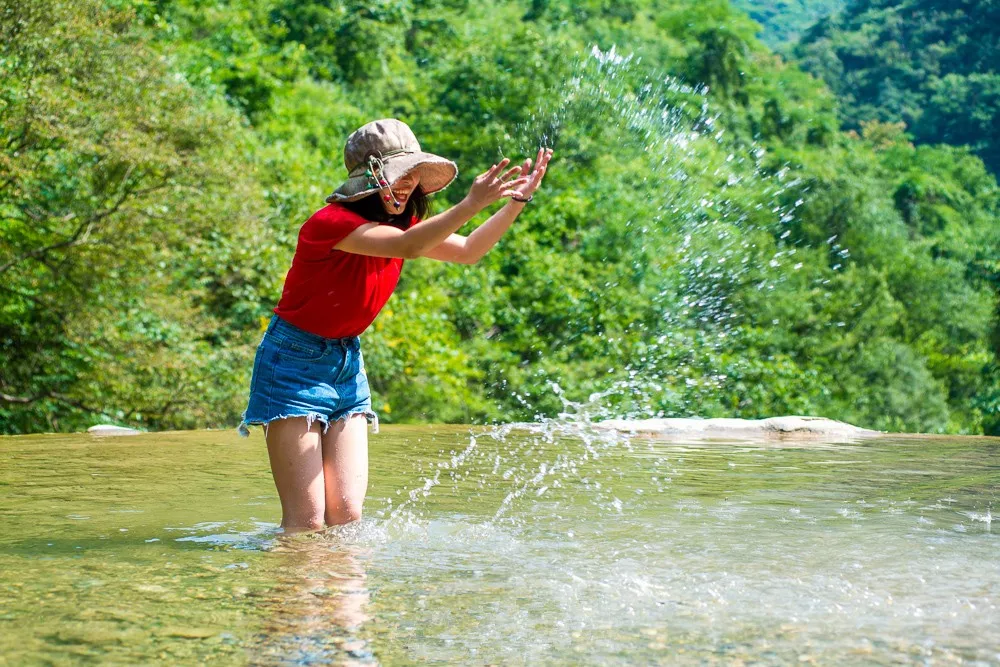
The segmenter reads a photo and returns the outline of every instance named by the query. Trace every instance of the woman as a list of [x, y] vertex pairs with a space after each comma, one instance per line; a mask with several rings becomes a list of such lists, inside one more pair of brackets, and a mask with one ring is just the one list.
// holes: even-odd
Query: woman
[[[510, 169], [506, 158], [476, 178], [465, 198], [453, 207], [426, 220], [426, 196], [449, 185], [458, 173], [455, 163], [422, 150], [409, 127], [395, 118], [371, 122], [352, 134], [345, 145], [345, 163], [350, 177], [327, 199], [328, 205], [313, 215], [300, 229], [297, 247], [279, 303], [256, 353], [248, 403], [239, 432], [248, 436], [250, 423], [264, 426], [272, 472], [282, 505], [282, 526], [286, 532], [318, 529], [359, 520], [368, 482], [367, 433], [364, 417], [376, 425], [358, 337], [371, 323], [394, 291], [404, 259], [422, 257], [467, 264], [475, 263], [497, 243], [538, 189], [553, 151], [540, 149], [532, 172], [530, 159]], [[506, 197], [509, 201], [466, 238], [454, 233], [487, 206]]]

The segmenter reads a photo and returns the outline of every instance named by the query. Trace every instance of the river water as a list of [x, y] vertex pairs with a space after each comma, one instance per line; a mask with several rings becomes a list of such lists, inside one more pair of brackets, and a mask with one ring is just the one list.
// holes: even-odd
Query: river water
[[371, 439], [371, 485], [362, 523], [290, 539], [277, 534], [279, 509], [260, 432], [243, 441], [233, 432], [178, 432], [114, 438], [64, 435], [0, 438], [0, 664], [406, 664], [432, 662], [475, 664], [938, 664], [1000, 664], [1000, 537], [991, 525], [1000, 489], [1000, 439], [891, 436], [850, 443], [751, 441], [683, 442], [606, 434], [564, 425], [558, 428], [386, 427]]

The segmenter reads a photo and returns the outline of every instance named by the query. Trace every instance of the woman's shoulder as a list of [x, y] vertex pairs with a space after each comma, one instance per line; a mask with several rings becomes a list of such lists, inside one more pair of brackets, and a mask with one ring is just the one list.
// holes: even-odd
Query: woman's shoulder
[[300, 250], [304, 247], [321, 247], [327, 250], [359, 227], [370, 222], [360, 215], [338, 204], [332, 203], [316, 211], [301, 227], [299, 233], [299, 242]]
[[364, 223], [369, 221], [359, 214], [338, 203], [330, 203], [325, 206], [314, 213], [306, 222], [335, 223], [349, 222], [359, 224]]

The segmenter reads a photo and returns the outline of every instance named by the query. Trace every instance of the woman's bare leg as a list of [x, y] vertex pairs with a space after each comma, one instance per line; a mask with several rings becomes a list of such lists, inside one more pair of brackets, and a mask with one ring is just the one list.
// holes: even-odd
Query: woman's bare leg
[[342, 420], [332, 423], [322, 439], [322, 453], [325, 482], [326, 502], [325, 518], [328, 525], [338, 525], [360, 520], [368, 482], [368, 453], [367, 422], [362, 414], [353, 414]]
[[325, 501], [321, 423], [315, 422], [308, 426], [306, 417], [273, 420], [267, 425], [266, 437], [272, 473], [282, 506], [282, 527], [288, 532], [323, 529], [324, 525]]

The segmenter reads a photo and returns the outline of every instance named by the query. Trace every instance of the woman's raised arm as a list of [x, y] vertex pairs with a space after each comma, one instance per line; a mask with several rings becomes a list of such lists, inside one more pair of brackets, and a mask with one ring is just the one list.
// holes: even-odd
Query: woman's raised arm
[[[425, 252], [423, 256], [440, 261], [467, 264], [473, 264], [479, 261], [489, 250], [493, 248], [523, 209], [526, 203], [518, 200], [529, 199], [539, 187], [553, 153], [551, 149], [541, 148], [538, 154], [534, 169], [527, 181], [507, 204], [491, 216], [488, 220], [466, 237], [456, 234], [452, 234], [439, 244]], [[531, 169], [531, 160], [527, 159], [521, 169], [521, 176], [527, 175]]]
[[424, 256], [432, 248], [438, 246], [485, 207], [499, 199], [517, 194], [517, 188], [525, 185], [529, 180], [526, 175], [510, 180], [515, 175], [522, 171], [522, 167], [515, 167], [500, 175], [510, 161], [506, 158], [476, 178], [468, 194], [462, 201], [445, 211], [404, 231], [392, 226], [375, 223], [361, 225], [336, 245], [335, 249], [358, 254], [383, 257], [398, 257], [406, 259]]

